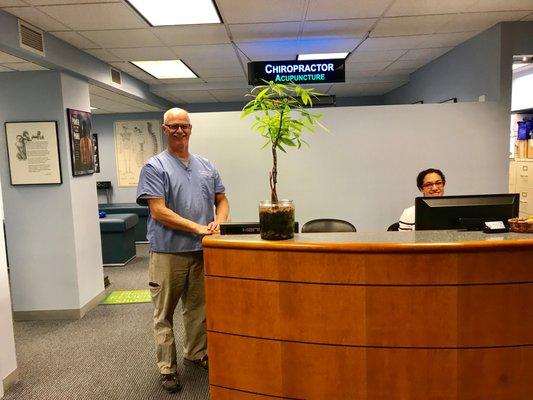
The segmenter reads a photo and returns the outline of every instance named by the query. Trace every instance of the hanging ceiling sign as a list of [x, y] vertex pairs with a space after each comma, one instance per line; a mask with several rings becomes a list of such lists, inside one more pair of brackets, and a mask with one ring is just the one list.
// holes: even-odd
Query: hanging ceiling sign
[[297, 84], [324, 83], [345, 82], [345, 64], [344, 59], [330, 59], [326, 60], [319, 60], [297, 61], [292, 60], [286, 61], [258, 62], [252, 62], [248, 63], [248, 83], [251, 85], [257, 85], [264, 84], [264, 81], [272, 81], [276, 83], [284, 83], [293, 82]]

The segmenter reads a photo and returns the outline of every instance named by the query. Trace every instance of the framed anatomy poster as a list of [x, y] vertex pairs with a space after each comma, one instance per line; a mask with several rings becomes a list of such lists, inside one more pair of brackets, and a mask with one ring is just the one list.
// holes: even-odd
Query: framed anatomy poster
[[36, 185], [61, 184], [62, 182], [59, 152], [57, 124], [57, 121], [41, 121], [37, 122], [5, 122], [6, 141], [10, 174], [10, 180], [12, 185]]
[[72, 170], [73, 176], [78, 176], [82, 175], [93, 174], [95, 169], [93, 153], [94, 154], [93, 142], [91, 128], [91, 113], [67, 108], [70, 143]]
[[161, 121], [157, 120], [132, 120], [128, 121], [116, 121], [114, 125], [115, 149], [118, 187], [133, 187], [137, 186], [141, 168], [150, 157], [157, 154], [162, 151]]

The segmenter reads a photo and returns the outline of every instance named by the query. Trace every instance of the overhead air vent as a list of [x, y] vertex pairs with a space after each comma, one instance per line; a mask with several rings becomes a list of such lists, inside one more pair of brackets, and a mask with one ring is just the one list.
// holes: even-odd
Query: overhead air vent
[[121, 75], [120, 71], [119, 71], [115, 69], [111, 68], [111, 78], [112, 82], [116, 83], [117, 84], [121, 84]]
[[44, 40], [43, 35], [43, 31], [30, 25], [23, 21], [18, 20], [19, 34], [19, 43], [22, 48], [26, 49], [39, 54], [45, 56]]

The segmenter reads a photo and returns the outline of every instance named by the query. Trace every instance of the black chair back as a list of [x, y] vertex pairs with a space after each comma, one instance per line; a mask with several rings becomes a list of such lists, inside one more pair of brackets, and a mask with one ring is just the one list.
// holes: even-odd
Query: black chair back
[[399, 222], [396, 222], [392, 224], [388, 227], [387, 231], [399, 231]]
[[301, 231], [302, 233], [319, 232], [356, 232], [355, 226], [349, 222], [344, 220], [327, 218], [323, 219], [317, 219], [311, 220], [305, 223], [302, 227]]

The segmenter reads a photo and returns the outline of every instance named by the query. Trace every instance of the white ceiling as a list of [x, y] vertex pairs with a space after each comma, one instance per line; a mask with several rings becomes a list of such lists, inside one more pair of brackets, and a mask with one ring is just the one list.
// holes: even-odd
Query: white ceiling
[[[0, 0], [0, 8], [44, 30], [131, 75], [149, 84], [152, 92], [171, 101], [182, 104], [193, 103], [243, 101], [243, 94], [249, 89], [246, 76], [246, 62], [295, 59], [298, 53], [351, 51], [346, 63], [346, 83], [319, 86], [320, 90], [340, 97], [381, 95], [408, 82], [409, 74], [473, 36], [501, 21], [533, 21], [533, 0], [258, 0], [215, 0], [224, 24], [151, 27], [123, 0]], [[132, 61], [180, 58], [198, 75], [200, 79], [172, 80], [157, 80], [128, 62]], [[106, 97], [91, 88], [91, 103], [107, 106], [111, 112], [114, 92]], [[0, 56], [0, 69], [15, 69], [17, 61], [3, 60]], [[121, 113], [138, 106], [121, 100]], [[121, 96], [131, 102], [136, 100]]]

